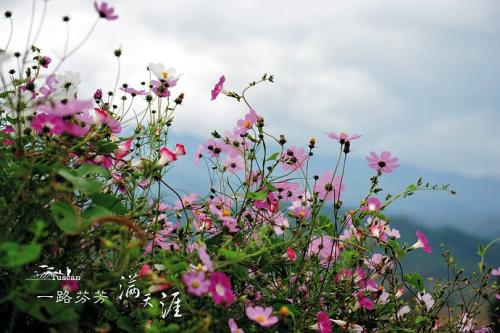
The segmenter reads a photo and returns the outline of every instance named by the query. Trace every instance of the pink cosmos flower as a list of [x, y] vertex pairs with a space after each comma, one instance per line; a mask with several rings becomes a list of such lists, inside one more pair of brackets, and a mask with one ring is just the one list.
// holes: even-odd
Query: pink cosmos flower
[[327, 267], [333, 262], [337, 259], [340, 254], [341, 247], [339, 243], [334, 241], [328, 236], [318, 236], [313, 239], [309, 245], [307, 252], [307, 256], [318, 256], [319, 259], [322, 266]]
[[56, 91], [57, 87], [57, 82], [56, 75], [52, 74], [47, 77], [45, 82], [46, 86], [40, 88], [39, 91], [41, 95], [45, 98], [49, 97], [50, 95]]
[[108, 112], [104, 110], [99, 108], [95, 108], [96, 122], [98, 124], [102, 126], [106, 126], [111, 132], [116, 134], [120, 132], [121, 132], [121, 126], [120, 122], [111, 116]]
[[199, 247], [198, 250], [198, 254], [201, 262], [204, 264], [208, 271], [213, 272], [214, 268], [214, 265], [207, 252], [206, 251], [205, 247]]
[[219, 304], [223, 302], [229, 305], [234, 302], [235, 297], [233, 293], [231, 283], [229, 279], [225, 273], [221, 272], [215, 272], [210, 275], [210, 285], [209, 290], [212, 296], [212, 298], [215, 304]]
[[368, 310], [372, 310], [374, 309], [374, 305], [372, 301], [367, 297], [365, 296], [363, 292], [359, 291], [357, 294], [357, 299], [360, 307], [364, 308]]
[[63, 121], [60, 117], [53, 115], [49, 115], [42, 113], [35, 116], [31, 123], [31, 127], [38, 133], [49, 134], [54, 134], [58, 135], [62, 133], [65, 129], [65, 125]]
[[[14, 126], [8, 125], [0, 131], [0, 133], [8, 134], [6, 135], [10, 136], [10, 135], [15, 132]], [[4, 145], [9, 146], [13, 145], [14, 144], [14, 140], [10, 139], [4, 139], [3, 142]]]
[[133, 139], [131, 138], [121, 143], [114, 152], [115, 159], [120, 160], [122, 159], [129, 154], [131, 147], [131, 146]]
[[215, 100], [223, 89], [223, 86], [225, 81], [225, 77], [223, 74], [219, 79], [219, 80], [215, 85], [211, 92], [211, 100]]
[[153, 87], [152, 90], [158, 97], [168, 97], [170, 96], [170, 92], [168, 83], [166, 82], [158, 81], [156, 80], [152, 80], [151, 83]]
[[114, 8], [109, 6], [106, 2], [103, 2], [99, 5], [96, 0], [93, 5], [101, 18], [104, 18], [109, 21], [115, 20], [119, 17], [114, 13]]
[[209, 290], [210, 284], [211, 282], [205, 278], [205, 272], [188, 272], [183, 275], [182, 279], [187, 288], [187, 292], [191, 294], [199, 297], [205, 295]]
[[492, 270], [491, 273], [493, 276], [500, 276], [500, 267], [497, 268]]
[[178, 210], [180, 210], [186, 208], [197, 208], [193, 206], [195, 202], [198, 198], [198, 195], [195, 193], [191, 193], [187, 195], [185, 195], [180, 199], [182, 199], [182, 203], [180, 200], [176, 200], [174, 208]]
[[261, 306], [256, 306], [254, 307], [250, 306], [246, 306], [245, 312], [248, 318], [256, 322], [263, 327], [269, 327], [275, 325], [278, 321], [278, 317], [272, 316], [273, 308], [269, 307], [265, 308]]
[[228, 325], [230, 329], [230, 333], [244, 333], [244, 330], [240, 329], [237, 325], [233, 318], [230, 318], [228, 322]]
[[361, 137], [362, 136], [357, 134], [353, 135], [349, 136], [349, 135], [343, 132], [342, 132], [338, 134], [334, 132], [326, 132], [326, 135], [331, 139], [336, 140], [340, 143], [343, 144], [349, 141], [355, 140]]
[[254, 124], [259, 120], [259, 116], [257, 114], [254, 110], [251, 110], [250, 112], [245, 115], [244, 119], [242, 119], [238, 120], [237, 125], [238, 126], [235, 130], [235, 133], [241, 136], [247, 133], [249, 129], [251, 129]]
[[233, 158], [234, 157], [227, 156], [229, 157], [226, 157], [223, 163], [223, 164], [228, 172], [229, 171], [235, 173], [242, 171], [244, 168], [244, 162], [242, 158], [238, 156]]
[[160, 149], [160, 157], [157, 163], [158, 165], [163, 166], [173, 161], [176, 161], [177, 159], [177, 154], [173, 152], [166, 147], [164, 147]]
[[388, 173], [394, 172], [393, 171], [400, 166], [397, 162], [399, 158], [393, 157], [389, 151], [383, 151], [379, 156], [373, 152], [370, 153], [370, 156], [366, 157], [367, 162], [369, 167], [376, 170], [381, 173], [383, 172]]
[[68, 291], [69, 292], [75, 292], [79, 290], [79, 286], [78, 281], [74, 280], [63, 280], [61, 283], [61, 288]]
[[430, 254], [432, 253], [432, 249], [425, 234], [418, 230], [417, 229], [416, 234], [418, 241], [411, 247], [414, 249], [423, 248], [424, 252]]
[[342, 178], [339, 176], [335, 176], [335, 178], [331, 172], [326, 172], [323, 176], [322, 175], [314, 186], [313, 192], [318, 193], [318, 199], [328, 201], [335, 200], [339, 200], [340, 195], [344, 190], [345, 186], [342, 183]]
[[307, 158], [304, 148], [299, 148], [292, 146], [282, 153], [280, 160], [282, 167], [284, 171], [294, 171], [300, 167], [301, 167], [304, 162]]
[[310, 215], [310, 209], [307, 207], [301, 206], [297, 206], [299, 207], [295, 207], [292, 211], [293, 215], [300, 219], [308, 218]]
[[39, 106], [37, 112], [39, 113], [43, 113], [56, 115], [61, 117], [65, 117], [70, 116], [81, 113], [88, 110], [92, 108], [92, 104], [91, 100], [71, 100], [65, 103], [58, 102], [54, 105], [43, 105]]
[[332, 333], [332, 328], [331, 321], [327, 313], [323, 311], [321, 311], [316, 314], [316, 316], [320, 333]]
[[144, 90], [137, 90], [131, 87], [122, 87], [119, 89], [125, 92], [130, 94], [134, 97], [136, 96], [140, 96], [147, 95], [147, 92]]
[[372, 211], [378, 211], [381, 207], [382, 205], [380, 201], [377, 197], [369, 197], [367, 200], [366, 204], [361, 207], [361, 211], [367, 211], [365, 210]]

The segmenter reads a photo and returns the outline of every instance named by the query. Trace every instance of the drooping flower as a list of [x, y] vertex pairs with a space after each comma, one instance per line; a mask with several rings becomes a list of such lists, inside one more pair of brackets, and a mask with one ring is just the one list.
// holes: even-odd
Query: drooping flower
[[95, 9], [98, 13], [100, 17], [105, 19], [109, 21], [115, 20], [119, 17], [114, 13], [114, 8], [109, 6], [107, 2], [103, 2], [99, 5], [95, 0], [94, 5]]
[[62, 133], [65, 129], [65, 125], [62, 119], [55, 115], [49, 115], [42, 113], [35, 116], [31, 123], [31, 128], [38, 133], [49, 134], [54, 134], [58, 135]]
[[230, 318], [228, 322], [228, 327], [229, 325], [230, 331], [232, 333], [244, 333], [244, 330], [243, 330], [239, 328], [238, 327], [234, 319], [232, 318]]
[[164, 147], [160, 149], [160, 157], [157, 163], [158, 165], [163, 166], [173, 161], [176, 161], [177, 159], [177, 155], [166, 147]]
[[340, 143], [343, 144], [349, 141], [349, 142], [357, 139], [361, 137], [362, 136], [357, 134], [353, 135], [349, 135], [343, 132], [342, 132], [338, 134], [335, 132], [326, 132], [326, 135], [331, 139], [336, 140]]
[[331, 321], [327, 313], [323, 311], [319, 311], [316, 315], [318, 326], [320, 333], [332, 333], [332, 328]]
[[186, 154], [186, 150], [184, 145], [179, 143], [178, 142], [175, 146], [175, 152], [177, 156], [184, 155]]
[[219, 79], [219, 80], [215, 85], [211, 92], [211, 100], [215, 100], [218, 96], [223, 90], [223, 86], [225, 81], [225, 77], [223, 74]]
[[411, 247], [414, 249], [423, 248], [424, 252], [430, 254], [432, 253], [432, 249], [425, 234], [422, 232], [418, 230], [417, 229], [416, 234], [418, 241]]
[[246, 306], [245, 312], [248, 318], [256, 322], [263, 327], [269, 327], [275, 325], [278, 321], [278, 317], [272, 315], [273, 309], [272, 307], [267, 307], [265, 308], [261, 306], [256, 306], [254, 307], [250, 306]]
[[340, 195], [343, 191], [345, 187], [342, 183], [342, 178], [339, 176], [335, 176], [335, 178], [331, 172], [326, 172], [323, 176], [319, 177], [317, 182], [314, 186], [313, 191], [318, 194], [318, 199], [328, 201], [334, 200], [339, 200]]
[[48, 66], [51, 62], [52, 60], [51, 58], [47, 56], [42, 56], [44, 57], [40, 57], [39, 60], [40, 65], [45, 68], [48, 68]]
[[182, 279], [187, 288], [187, 292], [191, 294], [199, 297], [205, 294], [209, 291], [210, 284], [211, 282], [205, 278], [205, 272], [198, 272], [192, 271], [194, 272], [188, 272], [183, 275]]
[[229, 305], [234, 302], [235, 297], [233, 293], [231, 283], [229, 279], [225, 273], [221, 272], [215, 272], [210, 275], [210, 285], [209, 290], [212, 296], [212, 298], [215, 304], [225, 303]]
[[371, 152], [369, 156], [366, 157], [367, 162], [369, 167], [376, 170], [381, 173], [392, 173], [395, 169], [399, 167], [398, 161], [398, 157], [393, 157], [391, 153], [387, 151], [383, 151], [380, 156], [373, 152]]

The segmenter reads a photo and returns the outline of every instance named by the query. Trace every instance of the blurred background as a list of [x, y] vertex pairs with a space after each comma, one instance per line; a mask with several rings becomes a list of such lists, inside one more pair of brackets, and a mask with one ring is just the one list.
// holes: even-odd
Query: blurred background
[[[222, 96], [210, 102], [210, 91], [221, 74], [225, 75], [227, 89], [239, 91], [264, 73], [275, 74], [275, 83], [260, 86], [250, 91], [249, 96], [254, 109], [263, 116], [274, 134], [284, 133], [292, 144], [305, 146], [312, 135], [317, 139], [318, 151], [314, 167], [318, 174], [332, 168], [336, 160], [337, 144], [326, 137], [325, 131], [343, 131], [364, 136], [354, 142], [345, 182], [347, 190], [344, 200], [347, 205], [356, 205], [368, 188], [371, 172], [363, 158], [371, 151], [388, 150], [400, 158], [401, 166], [395, 173], [383, 177], [384, 190], [396, 194], [420, 176], [426, 181], [439, 184], [450, 183], [458, 193], [455, 197], [442, 192], [416, 194], [391, 208], [388, 213], [409, 242], [413, 242], [416, 227], [426, 232], [434, 248], [432, 259], [417, 255], [409, 264], [430, 276], [439, 276], [439, 246], [442, 242], [456, 254], [458, 261], [469, 269], [475, 269], [477, 245], [500, 236], [500, 98], [498, 91], [500, 84], [500, 2], [495, 0], [389, 1], [348, 1], [316, 0], [309, 1], [247, 0], [243, 1], [167, 0], [122, 0], [109, 2], [120, 17], [116, 22], [100, 20], [94, 33], [84, 47], [64, 64], [60, 69], [78, 71], [82, 76], [79, 98], [90, 98], [95, 89], [112, 90], [116, 81], [117, 63], [112, 51], [122, 47], [120, 82], [136, 88], [149, 77], [145, 67], [151, 62], [160, 62], [184, 74], [173, 94], [185, 92], [184, 104], [176, 114], [172, 143], [183, 142], [191, 153], [215, 130], [231, 129], [244, 112], [244, 107]], [[47, 4], [47, 16], [36, 45], [53, 58], [52, 69], [61, 57], [67, 30], [61, 18], [66, 14], [70, 17], [70, 50], [86, 35], [97, 15], [90, 0], [0, 0], [0, 9], [13, 11], [14, 38], [8, 52], [24, 51], [32, 7], [35, 2], [35, 29]], [[194, 166], [191, 155], [174, 166], [169, 180], [177, 187], [206, 195], [209, 185], [202, 166]], [[0, 49], [8, 39], [9, 21], [0, 20]], [[500, 247], [495, 247], [487, 257], [487, 262], [498, 266], [500, 262]], [[8, 61], [3, 64], [4, 72], [17, 65]]]

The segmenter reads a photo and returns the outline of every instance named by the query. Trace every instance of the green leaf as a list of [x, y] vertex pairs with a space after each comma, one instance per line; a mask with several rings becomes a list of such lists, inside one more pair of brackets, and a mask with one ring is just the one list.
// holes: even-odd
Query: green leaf
[[251, 192], [247, 194], [248, 198], [261, 201], [261, 200], [265, 200], [267, 197], [267, 192], [265, 191], [261, 191], [257, 192]]
[[35, 260], [39, 257], [42, 247], [38, 244], [33, 244], [21, 245], [15, 242], [9, 242], [11, 241], [0, 244], [0, 266], [9, 267], [16, 267], [24, 265]]
[[120, 317], [119, 317], [117, 321], [117, 326], [121, 329], [127, 332], [132, 333], [136, 332], [136, 330], [133, 325], [133, 324], [130, 319], [124, 316]]
[[99, 180], [91, 178], [85, 178], [84, 175], [78, 175], [78, 173], [72, 170], [68, 169], [62, 169], [57, 172], [61, 176], [71, 183], [72, 183], [75, 188], [80, 191], [86, 194], [90, 194], [97, 193], [101, 190], [102, 184]]
[[424, 281], [421, 275], [417, 273], [408, 273], [404, 274], [404, 280], [408, 283], [413, 286], [418, 290], [416, 291], [422, 291], [424, 288]]
[[60, 229], [67, 234], [76, 234], [80, 232], [81, 226], [81, 222], [80, 218], [74, 209], [71, 205], [65, 202], [60, 201], [53, 204], [51, 208], [52, 217], [54, 218], [55, 222]]
[[123, 205], [120, 200], [113, 195], [105, 193], [97, 193], [90, 196], [94, 204], [98, 205], [106, 208], [117, 215], [123, 215], [127, 214], [127, 210]]
[[14, 93], [14, 91], [5, 91], [1, 93], [0, 94], [0, 98], [5, 99], [10, 93]]
[[276, 160], [280, 154], [280, 152], [276, 152], [272, 154], [265, 160], [268, 161]]

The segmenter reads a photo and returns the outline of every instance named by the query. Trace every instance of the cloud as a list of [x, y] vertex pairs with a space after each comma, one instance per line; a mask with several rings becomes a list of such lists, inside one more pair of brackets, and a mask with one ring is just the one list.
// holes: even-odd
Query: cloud
[[[244, 111], [244, 107], [223, 99], [210, 103], [209, 92], [220, 73], [226, 74], [228, 86], [238, 91], [265, 72], [276, 74], [276, 83], [248, 92], [254, 108], [266, 118], [276, 133], [286, 132], [292, 141], [305, 142], [315, 134], [326, 152], [326, 140], [322, 133], [327, 130], [348, 131], [364, 134], [364, 138], [356, 143], [354, 154], [362, 156], [371, 150], [391, 149], [405, 164], [472, 176], [500, 178], [499, 131], [494, 127], [500, 119], [498, 88], [500, 84], [500, 45], [497, 41], [500, 25], [497, 15], [500, 3], [493, 0], [465, 1], [335, 1], [317, 0], [306, 3], [299, 1], [211, 1], [197, 0], [169, 1], [114, 1], [120, 19], [115, 22], [99, 22], [96, 33], [73, 60], [68, 61], [66, 68], [78, 68], [86, 82], [84, 92], [89, 94], [99, 85], [107, 90], [114, 86], [116, 65], [111, 52], [122, 44], [124, 51], [121, 81], [136, 86], [148, 77], [144, 67], [152, 61], [174, 66], [184, 74], [177, 91], [186, 91], [185, 106], [177, 112], [175, 131], [205, 138], [212, 129], [231, 128]], [[71, 41], [75, 46], [96, 16], [90, 1], [76, 0], [69, 5], [64, 1], [53, 0], [48, 3], [52, 12], [39, 42], [51, 52], [64, 44], [64, 30], [59, 18], [68, 12], [72, 18]], [[17, 38], [26, 29], [31, 1], [2, 2], [14, 10]], [[1, 31], [5, 31], [6, 23], [2, 22]], [[16, 49], [24, 49], [22, 41]]]

